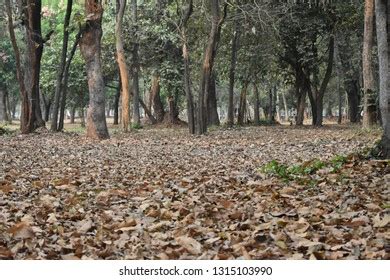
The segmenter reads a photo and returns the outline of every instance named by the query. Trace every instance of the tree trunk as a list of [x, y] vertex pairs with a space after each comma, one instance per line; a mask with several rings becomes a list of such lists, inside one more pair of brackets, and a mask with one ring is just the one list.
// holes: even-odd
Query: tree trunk
[[21, 106], [20, 127], [21, 133], [29, 133], [33, 131], [32, 127], [29, 126], [29, 120], [30, 110], [28, 94], [25, 83], [24, 74], [22, 70], [20, 51], [17, 42], [13, 26], [14, 26], [12, 14], [12, 8], [10, 0], [5, 0], [7, 16], [8, 20], [8, 27], [9, 33], [15, 56], [16, 70], [17, 78], [19, 86], [19, 89], [21, 97]]
[[300, 89], [299, 90], [299, 91], [297, 103], [297, 110], [296, 121], [296, 125], [303, 125], [304, 120], [304, 116], [306, 99], [306, 94], [307, 94], [306, 90]]
[[77, 106], [73, 105], [70, 110], [70, 124], [74, 124], [75, 123], [75, 119], [76, 107]]
[[190, 134], [195, 134], [195, 113], [193, 97], [191, 87], [190, 59], [189, 54], [187, 42], [187, 24], [190, 17], [193, 11], [193, 2], [194, 1], [190, 0], [186, 10], [183, 17], [183, 21], [182, 26], [181, 33], [183, 41], [182, 50], [183, 55], [184, 73], [184, 89], [186, 94], [187, 104], [187, 112], [188, 126]]
[[[132, 67], [133, 89], [133, 121], [135, 126], [140, 126], [140, 109], [139, 107], [140, 103], [139, 80], [139, 72], [140, 68], [139, 63], [139, 55], [138, 51], [139, 49], [138, 36], [135, 34], [136, 41], [133, 47], [133, 56]], [[137, 25], [138, 17], [137, 4], [137, 0], [131, 0], [132, 8], [132, 17], [133, 23], [135, 26], [136, 34], [138, 29]], [[122, 0], [120, 1], [124, 1], [126, 0]]]
[[160, 91], [160, 77], [158, 73], [159, 72], [154, 72], [152, 77], [152, 81], [150, 93], [150, 98], [151, 100], [155, 118], [157, 122], [157, 123], [161, 123], [164, 119], [165, 113], [163, 104], [161, 100]]
[[67, 5], [64, 22], [63, 31], [63, 35], [62, 50], [60, 62], [57, 74], [56, 86], [55, 91], [53, 108], [52, 113], [51, 127], [51, 131], [58, 131], [58, 115], [60, 103], [60, 99], [63, 83], [63, 77], [66, 61], [69, 36], [69, 27], [70, 19], [72, 11], [73, 0], [68, 0]]
[[114, 125], [118, 125], [119, 123], [119, 105], [121, 89], [121, 85], [119, 84], [117, 88], [117, 89], [114, 100], [114, 118], [113, 123]]
[[9, 112], [7, 100], [8, 93], [6, 88], [5, 87], [3, 88], [0, 87], [0, 122], [9, 122], [10, 120], [8, 110]]
[[229, 73], [229, 89], [228, 110], [228, 118], [227, 122], [228, 126], [233, 126], [234, 122], [234, 92], [235, 76], [235, 72], [237, 60], [237, 56], [239, 41], [239, 21], [236, 19], [234, 22], [234, 27], [232, 43], [231, 48], [231, 57]]
[[123, 36], [122, 31], [123, 19], [124, 13], [126, 6], [126, 0], [117, 0], [117, 11], [115, 32], [116, 42], [117, 61], [119, 68], [121, 85], [122, 99], [122, 127], [124, 132], [128, 132], [129, 127], [130, 123], [130, 94], [129, 77], [124, 50], [122, 36]]
[[342, 34], [338, 34], [337, 38], [338, 56], [337, 56], [340, 61], [341, 69], [339, 76], [343, 79], [344, 88], [347, 94], [348, 104], [348, 116], [351, 123], [356, 123], [360, 121], [360, 114], [359, 110], [360, 100], [359, 72], [356, 70], [352, 61], [352, 55], [350, 51], [350, 40], [347, 36]]
[[213, 72], [211, 78], [210, 83], [210, 88], [207, 103], [207, 109], [208, 125], [210, 125], [219, 126], [220, 124], [217, 107], [216, 87], [216, 83], [215, 72]]
[[379, 70], [379, 101], [382, 124], [384, 131], [381, 142], [381, 151], [384, 158], [390, 159], [390, 84], [389, 45], [389, 31], [388, 20], [390, 16], [390, 12], [386, 4], [386, 0], [375, 0], [376, 24], [378, 48]]
[[85, 125], [85, 119], [84, 108], [80, 108], [79, 110], [79, 114], [81, 121], [81, 127], [83, 127], [84, 129]]
[[374, 0], [366, 0], [365, 3], [364, 28], [363, 53], [363, 65], [364, 101], [363, 128], [371, 128], [376, 122], [376, 111], [375, 88], [374, 82], [373, 63], [373, 59], [372, 54], [374, 39]]
[[219, 4], [219, 0], [211, 0], [210, 2], [212, 17], [211, 21], [212, 23], [208, 41], [204, 56], [201, 77], [201, 83], [200, 90], [198, 98], [198, 113], [197, 120], [198, 120], [196, 133], [200, 135], [207, 133], [207, 103], [208, 97], [210, 93], [211, 75], [213, 68], [219, 40], [222, 24], [225, 18], [226, 14], [226, 3], [224, 9], [224, 14], [221, 18], [221, 13]]
[[253, 86], [255, 99], [254, 110], [254, 123], [256, 126], [260, 125], [259, 107], [260, 106], [259, 93], [258, 88], [256, 83], [254, 81]]
[[272, 123], [275, 121], [274, 116], [274, 109], [273, 111], [274, 105], [274, 100], [273, 87], [271, 87], [269, 91], [269, 99], [268, 110], [268, 114], [269, 122]]
[[281, 92], [282, 96], [282, 99], [284, 107], [284, 112], [285, 110], [284, 116], [285, 114], [284, 118], [284, 122], [285, 121], [287, 122], [289, 118], [288, 109], [287, 103], [286, 101], [285, 92], [283, 91]]
[[86, 63], [86, 68], [89, 92], [89, 106], [87, 114], [87, 137], [95, 139], [104, 139], [109, 137], [105, 115], [105, 101], [104, 84], [101, 66], [101, 46], [102, 28], [101, 26], [103, 13], [103, 9], [100, 0], [87, 0], [85, 3], [85, 14], [87, 17], [86, 28], [80, 41], [80, 47], [81, 53]]
[[240, 96], [240, 100], [239, 107], [238, 111], [237, 124], [241, 126], [244, 125], [245, 121], [246, 107], [246, 100], [248, 83], [246, 82], [245, 82], [242, 89]]

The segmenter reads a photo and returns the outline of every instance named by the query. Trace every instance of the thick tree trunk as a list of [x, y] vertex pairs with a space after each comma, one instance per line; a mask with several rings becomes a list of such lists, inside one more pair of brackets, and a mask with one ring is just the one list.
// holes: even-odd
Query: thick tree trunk
[[220, 126], [220, 122], [217, 107], [216, 85], [216, 81], [215, 74], [213, 71], [211, 78], [210, 83], [210, 88], [207, 103], [207, 107], [208, 125]]
[[103, 9], [100, 0], [85, 0], [85, 14], [87, 17], [86, 28], [80, 41], [80, 45], [81, 53], [85, 60], [86, 64], [86, 69], [88, 81], [89, 95], [89, 106], [87, 114], [87, 137], [95, 139], [104, 139], [109, 137], [105, 115], [105, 101], [104, 84], [101, 66], [101, 46], [102, 28], [101, 26], [103, 13]]
[[296, 121], [296, 125], [303, 125], [304, 119], [305, 106], [306, 102], [306, 97], [307, 91], [299, 88], [298, 90], [297, 109]]
[[68, 45], [69, 35], [69, 27], [70, 19], [72, 11], [73, 0], [68, 0], [67, 5], [64, 22], [63, 31], [63, 37], [62, 50], [60, 62], [57, 74], [56, 86], [55, 91], [53, 107], [52, 114], [51, 127], [51, 131], [58, 131], [58, 115], [60, 103], [60, 99], [62, 90], [63, 82], [63, 76], [65, 68], [66, 62]]
[[365, 0], [364, 30], [363, 51], [363, 63], [364, 103], [363, 126], [365, 128], [369, 128], [373, 126], [376, 122], [376, 111], [375, 88], [374, 82], [373, 63], [373, 59], [372, 54], [374, 39], [374, 0]]
[[[132, 64], [133, 96], [133, 122], [135, 126], [140, 126], [140, 102], [139, 79], [139, 72], [140, 68], [139, 63], [139, 44], [136, 38], [136, 42], [133, 47], [133, 51], [132, 55], [133, 59]], [[133, 23], [135, 26], [135, 30], [137, 30], [138, 13], [137, 8], [137, 0], [131, 0], [132, 10], [132, 17]], [[134, 36], [137, 38], [137, 35]]]
[[388, 21], [390, 12], [386, 4], [386, 0], [375, 0], [376, 22], [376, 26], [378, 47], [379, 69], [379, 101], [382, 124], [384, 131], [381, 142], [381, 151], [384, 158], [390, 159], [390, 84], [389, 45], [389, 30]]
[[229, 87], [228, 108], [228, 118], [227, 122], [228, 126], [233, 126], [234, 122], [234, 93], [235, 75], [235, 71], [237, 60], [237, 56], [239, 41], [239, 21], [235, 19], [234, 24], [234, 30], [231, 49], [231, 56], [229, 74]]
[[259, 124], [260, 126], [259, 106], [260, 107], [259, 93], [258, 88], [256, 83], [254, 81], [253, 86], [255, 99], [254, 110], [254, 124], [258, 126]]
[[[130, 94], [129, 77], [124, 50], [122, 36], [123, 36], [122, 31], [123, 18], [126, 5], [126, 0], [117, 0], [117, 8], [116, 25], [115, 30], [116, 44], [117, 60], [119, 68], [121, 85], [122, 97], [122, 127], [124, 132], [128, 132], [129, 127], [130, 123]], [[119, 103], [119, 96], [118, 101]]]
[[212, 17], [211, 21], [212, 23], [208, 41], [206, 49], [204, 55], [203, 63], [201, 75], [201, 81], [200, 90], [198, 98], [198, 114], [197, 118], [198, 122], [196, 128], [196, 133], [200, 135], [201, 134], [205, 134], [207, 131], [207, 101], [210, 89], [210, 85], [211, 75], [213, 68], [222, 25], [226, 15], [226, 4], [224, 10], [224, 14], [222, 17], [220, 12], [219, 0], [211, 0], [210, 2]]

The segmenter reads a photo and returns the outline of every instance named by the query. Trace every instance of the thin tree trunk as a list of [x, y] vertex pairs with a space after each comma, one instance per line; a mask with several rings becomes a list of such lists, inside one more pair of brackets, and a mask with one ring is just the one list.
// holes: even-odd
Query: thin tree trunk
[[187, 42], [187, 27], [188, 21], [193, 11], [193, 1], [189, 0], [188, 5], [183, 17], [181, 34], [183, 42], [182, 49], [183, 56], [184, 72], [184, 89], [186, 94], [187, 104], [187, 112], [188, 126], [190, 134], [195, 134], [195, 113], [193, 97], [191, 87], [190, 59], [189, 54]]
[[244, 125], [245, 121], [246, 107], [246, 100], [248, 83], [246, 82], [245, 82], [242, 89], [240, 96], [239, 110], [238, 111], [237, 124], [241, 126]]
[[[140, 68], [139, 63], [139, 54], [138, 52], [139, 48], [139, 44], [137, 41], [134, 45], [133, 50], [132, 72], [133, 84], [133, 121], [135, 126], [140, 126], [140, 109], [139, 107], [140, 103], [139, 80], [139, 72]], [[137, 30], [138, 13], [137, 8], [137, 0], [131, 0], [132, 10], [132, 17], [133, 23], [135, 26], [135, 30]], [[135, 36], [137, 39], [137, 34]]]
[[159, 72], [154, 72], [152, 77], [152, 81], [150, 93], [151, 97], [150, 98], [151, 100], [155, 118], [157, 122], [157, 123], [161, 123], [164, 119], [165, 113], [162, 101], [161, 102], [160, 89], [160, 77], [158, 73]]
[[366, 0], [365, 3], [364, 36], [363, 45], [363, 63], [364, 103], [363, 126], [365, 128], [369, 128], [373, 126], [376, 122], [376, 112], [375, 89], [374, 83], [373, 64], [373, 59], [372, 54], [374, 39], [374, 0]]
[[[122, 127], [124, 132], [128, 132], [129, 127], [130, 123], [130, 90], [128, 69], [127, 67], [122, 38], [123, 36], [122, 32], [123, 18], [126, 6], [126, 0], [117, 0], [117, 11], [115, 32], [116, 42], [117, 61], [119, 69], [120, 74], [122, 102]], [[117, 96], [119, 95], [117, 92]]]
[[101, 65], [101, 50], [102, 24], [103, 9], [100, 0], [89, 0], [85, 2], [85, 16], [87, 17], [86, 28], [80, 41], [80, 49], [86, 63], [86, 68], [89, 92], [89, 106], [87, 114], [87, 137], [95, 139], [104, 139], [109, 137], [105, 115], [105, 101], [104, 84]]
[[80, 108], [79, 110], [79, 114], [81, 121], [81, 127], [85, 127], [85, 119], [84, 108]]
[[5, 87], [3, 88], [0, 87], [0, 122], [9, 122], [9, 116], [7, 106], [7, 97], [8, 93], [6, 88]]
[[384, 131], [381, 142], [381, 150], [383, 157], [389, 159], [390, 157], [390, 84], [389, 45], [389, 30], [388, 21], [390, 12], [385, 0], [375, 0], [376, 24], [378, 48], [379, 68], [379, 100], [382, 123]]
[[121, 85], [119, 84], [117, 88], [117, 90], [114, 99], [114, 118], [113, 123], [114, 125], [118, 125], [119, 123], [119, 104], [121, 89]]
[[64, 123], [65, 111], [67, 95], [68, 85], [69, 72], [71, 64], [79, 43], [80, 42], [82, 30], [79, 30], [78, 34], [76, 36], [71, 50], [69, 56], [68, 60], [66, 62], [64, 71], [63, 76], [63, 78], [61, 90], [60, 108], [59, 121], [57, 131], [62, 131], [64, 127]]
[[67, 0], [67, 5], [64, 22], [63, 31], [63, 35], [62, 50], [60, 62], [57, 74], [56, 86], [55, 91], [53, 107], [52, 114], [51, 127], [51, 131], [58, 131], [58, 114], [59, 110], [61, 93], [63, 84], [63, 76], [66, 62], [68, 45], [69, 35], [69, 27], [70, 19], [72, 11], [73, 0]]
[[284, 107], [285, 114], [283, 115], [285, 115], [284, 120], [285, 121], [287, 122], [289, 118], [288, 110], [288, 106], [286, 101], [285, 92], [283, 91], [281, 93], [282, 95], [282, 99]]
[[260, 125], [259, 107], [260, 106], [259, 93], [258, 88], [256, 83], [254, 81], [253, 86], [255, 99], [254, 110], [254, 123], [256, 126]]
[[235, 76], [235, 72], [237, 60], [237, 56], [239, 41], [239, 21], [235, 19], [234, 23], [234, 27], [232, 43], [231, 50], [231, 56], [229, 74], [229, 89], [228, 110], [228, 119], [227, 123], [229, 127], [234, 125], [234, 92]]
[[74, 104], [70, 109], [70, 124], [74, 124], [75, 123], [75, 119], [76, 107]]
[[14, 26], [12, 14], [12, 8], [10, 0], [5, 0], [7, 16], [8, 20], [8, 28], [12, 45], [14, 51], [15, 57], [17, 79], [18, 81], [21, 98], [21, 106], [20, 127], [21, 133], [25, 133], [24, 134], [32, 132], [32, 128], [29, 125], [30, 106], [29, 105], [28, 94], [25, 83], [24, 74], [22, 70], [20, 51], [17, 42], [13, 26]]

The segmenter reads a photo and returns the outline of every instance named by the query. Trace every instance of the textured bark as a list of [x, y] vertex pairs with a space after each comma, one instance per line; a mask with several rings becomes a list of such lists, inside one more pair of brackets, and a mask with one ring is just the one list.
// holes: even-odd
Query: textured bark
[[260, 125], [259, 107], [260, 107], [259, 93], [258, 88], [256, 83], [253, 83], [254, 94], [255, 98], [254, 111], [254, 124], [256, 125]]
[[284, 107], [285, 114], [284, 118], [284, 122], [285, 121], [287, 122], [289, 118], [288, 112], [288, 108], [286, 100], [285, 93], [284, 91], [281, 92], [282, 96], [282, 99]]
[[364, 103], [363, 126], [365, 128], [369, 128], [373, 126], [376, 122], [376, 110], [375, 89], [373, 67], [373, 59], [372, 54], [374, 39], [374, 0], [365, 0], [364, 30], [363, 51], [363, 63]]
[[68, 0], [67, 5], [64, 22], [63, 31], [63, 37], [61, 57], [57, 75], [56, 85], [53, 105], [51, 125], [51, 131], [58, 131], [58, 114], [59, 110], [61, 93], [63, 84], [62, 82], [64, 73], [67, 55], [68, 44], [69, 36], [69, 27], [70, 19], [72, 11], [73, 0]]
[[122, 30], [123, 18], [126, 5], [126, 0], [117, 0], [117, 11], [115, 33], [116, 41], [117, 63], [118, 63], [120, 76], [122, 97], [122, 127], [124, 132], [128, 132], [129, 127], [130, 123], [130, 94], [129, 77], [124, 50], [122, 36]]
[[105, 101], [104, 84], [101, 66], [101, 47], [102, 27], [101, 27], [103, 12], [101, 1], [97, 0], [85, 0], [85, 14], [87, 17], [86, 25], [80, 41], [80, 47], [81, 53], [86, 63], [86, 68], [89, 92], [89, 106], [87, 114], [87, 129], [86, 133], [87, 137], [95, 139], [102, 139], [109, 138], [105, 115]]
[[228, 108], [228, 120], [227, 122], [228, 126], [232, 126], [234, 123], [234, 92], [235, 76], [235, 72], [237, 60], [237, 56], [239, 41], [239, 21], [236, 19], [234, 23], [234, 30], [231, 49], [231, 56], [229, 74], [229, 87]]
[[[134, 125], [139, 126], [140, 124], [140, 107], [139, 109], [140, 102], [139, 79], [139, 73], [140, 69], [139, 62], [139, 42], [138, 44], [137, 39], [136, 37], [136, 42], [134, 45], [132, 55], [133, 60], [132, 63], [132, 76], [133, 86], [132, 90], [133, 96], [133, 119]], [[137, 0], [131, 0], [132, 10], [132, 17], [133, 23], [135, 26], [136, 31], [137, 29], [138, 12], [137, 9]]]
[[272, 124], [275, 120], [274, 111], [274, 102], [275, 104], [274, 97], [274, 89], [272, 86], [269, 91], [269, 95], [268, 114], [268, 119]]
[[220, 122], [217, 107], [216, 85], [216, 81], [215, 74], [213, 71], [210, 81], [210, 88], [207, 103], [207, 120], [208, 125], [220, 126]]
[[70, 124], [74, 124], [75, 123], [75, 119], [76, 107], [74, 106], [73, 105], [70, 109]]
[[85, 127], [85, 119], [84, 108], [80, 108], [79, 110], [79, 114], [81, 121], [81, 127]]
[[385, 0], [375, 0], [376, 26], [378, 47], [379, 69], [379, 101], [382, 124], [384, 131], [381, 143], [381, 150], [383, 157], [390, 159], [390, 86], [389, 43], [389, 31], [388, 20], [390, 11], [389, 11]]
[[213, 69], [215, 59], [222, 25], [226, 15], [226, 4], [225, 6], [223, 15], [222, 17], [219, 4], [219, 0], [210, 0], [211, 12], [212, 16], [211, 23], [212, 23], [207, 45], [205, 50], [202, 68], [201, 77], [201, 81], [200, 90], [198, 98], [198, 111], [196, 131], [198, 135], [207, 133], [207, 101], [210, 89], [211, 74]]

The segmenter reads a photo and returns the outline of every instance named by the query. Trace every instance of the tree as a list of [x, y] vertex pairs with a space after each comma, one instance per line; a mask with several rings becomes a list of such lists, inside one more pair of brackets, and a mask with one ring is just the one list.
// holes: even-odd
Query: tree
[[101, 49], [102, 25], [103, 10], [101, 0], [85, 0], [85, 13], [86, 19], [85, 28], [80, 41], [80, 50], [86, 64], [86, 68], [89, 92], [89, 106], [87, 114], [87, 133], [86, 131], [87, 137], [95, 139], [102, 139], [109, 138], [105, 115], [105, 90], [101, 66]]
[[117, 0], [117, 10], [116, 23], [115, 34], [116, 42], [117, 60], [120, 74], [120, 78], [121, 84], [120, 82], [122, 97], [122, 127], [125, 133], [127, 132], [129, 127], [130, 121], [130, 113], [129, 109], [130, 101], [130, 92], [128, 71], [126, 61], [123, 44], [122, 36], [123, 36], [122, 32], [123, 18], [126, 5], [126, 0]]
[[[133, 122], [136, 127], [140, 126], [140, 111], [139, 107], [140, 103], [139, 76], [139, 72], [140, 68], [139, 63], [139, 44], [136, 38], [133, 46], [132, 57], [132, 65], [133, 95]], [[138, 19], [138, 15], [137, 0], [131, 0], [132, 19], [135, 31], [134, 34], [137, 38], [137, 32], [138, 28], [137, 23]]]
[[201, 80], [200, 91], [198, 97], [198, 110], [196, 132], [198, 135], [207, 133], [207, 105], [208, 97], [210, 94], [211, 77], [215, 59], [222, 26], [226, 16], [226, 12], [227, 4], [224, 5], [223, 13], [221, 15], [219, 0], [210, 0], [211, 18], [211, 29], [210, 31], [206, 49], [205, 50], [203, 58], [203, 64], [201, 74]]
[[363, 125], [364, 128], [369, 128], [373, 126], [376, 122], [376, 108], [375, 91], [375, 87], [373, 67], [373, 58], [372, 51], [373, 53], [374, 35], [374, 0], [366, 0], [365, 3], [364, 26], [363, 53], [363, 80], [364, 102]]
[[378, 47], [379, 69], [379, 100], [382, 123], [384, 130], [381, 142], [381, 150], [383, 157], [390, 159], [390, 78], [389, 51], [390, 53], [389, 44], [389, 24], [390, 16], [389, 5], [386, 5], [386, 0], [375, 0], [376, 26]]

